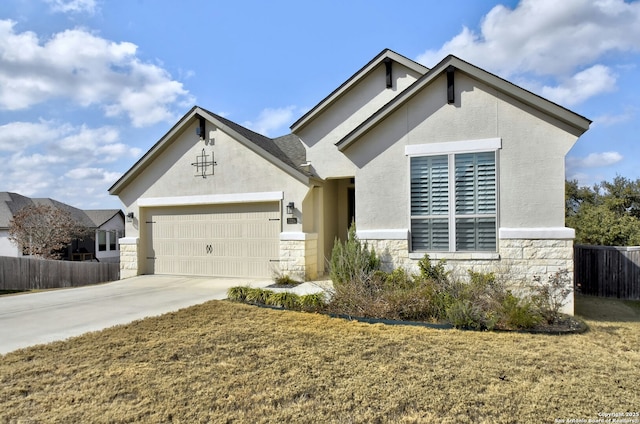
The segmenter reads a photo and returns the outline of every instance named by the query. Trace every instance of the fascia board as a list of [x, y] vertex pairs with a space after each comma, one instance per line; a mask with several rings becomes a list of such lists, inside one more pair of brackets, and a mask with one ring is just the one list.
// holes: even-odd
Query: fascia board
[[454, 56], [450, 55], [438, 64], [398, 96], [385, 105], [360, 125], [335, 144], [340, 151], [344, 151], [353, 143], [369, 131], [385, 118], [407, 102], [428, 85], [451, 65], [458, 71], [465, 73], [491, 87], [510, 96], [571, 126], [581, 133], [587, 131], [592, 121], [561, 106], [537, 95], [495, 75], [474, 66]]
[[336, 101], [342, 97], [355, 85], [368, 75], [382, 63], [385, 58], [389, 58], [422, 75], [428, 72], [428, 68], [389, 49], [385, 49], [362, 68], [353, 75], [335, 90], [322, 100], [313, 108], [294, 123], [290, 127], [293, 133], [295, 133], [305, 127], [319, 115]]

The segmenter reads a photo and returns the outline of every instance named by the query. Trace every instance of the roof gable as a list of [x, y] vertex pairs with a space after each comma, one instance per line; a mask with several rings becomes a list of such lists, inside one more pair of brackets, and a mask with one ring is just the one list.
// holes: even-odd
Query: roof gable
[[[110, 194], [116, 195], [132, 181], [166, 149], [177, 135], [181, 134], [196, 118], [202, 117], [224, 132], [231, 136], [237, 141], [299, 180], [307, 183], [310, 176], [301, 166], [305, 160], [300, 161], [300, 148], [305, 151], [299, 138], [286, 136], [286, 143], [293, 145], [283, 149], [283, 143], [260, 134], [198, 106], [195, 106], [186, 114], [108, 190]], [[289, 154], [293, 151], [298, 152], [294, 155]]]
[[8, 192], [0, 192], [0, 228], [8, 228], [11, 220], [24, 207], [35, 205], [43, 205], [60, 209], [67, 212], [80, 224], [90, 228], [97, 228], [113, 217], [119, 214], [124, 217], [123, 213], [120, 209], [97, 210], [83, 210], [53, 199], [47, 198], [29, 198], [16, 193]]
[[460, 71], [505, 94], [550, 116], [573, 127], [581, 134], [589, 128], [590, 120], [546, 99], [516, 85], [493, 74], [451, 55], [449, 55], [426, 73], [413, 84], [385, 105], [365, 121], [336, 143], [339, 150], [343, 151], [383, 120], [432, 83], [441, 74], [452, 66], [456, 72]]
[[308, 112], [291, 125], [291, 129], [294, 133], [302, 129], [340, 98], [344, 96], [350, 89], [356, 85], [386, 60], [394, 61], [422, 75], [423, 75], [430, 69], [389, 49], [385, 49], [359, 70]]

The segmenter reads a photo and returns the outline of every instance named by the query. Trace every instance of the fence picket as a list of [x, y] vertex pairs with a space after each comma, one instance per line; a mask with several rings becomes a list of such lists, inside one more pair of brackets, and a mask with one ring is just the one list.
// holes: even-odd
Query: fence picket
[[580, 287], [580, 291], [585, 294], [606, 297], [613, 297], [632, 300], [640, 300], [640, 246], [624, 247], [574, 245], [574, 278], [576, 285]]
[[118, 263], [78, 262], [37, 259], [26, 257], [0, 257], [0, 290], [27, 290], [82, 286], [117, 280], [120, 278], [120, 268]]

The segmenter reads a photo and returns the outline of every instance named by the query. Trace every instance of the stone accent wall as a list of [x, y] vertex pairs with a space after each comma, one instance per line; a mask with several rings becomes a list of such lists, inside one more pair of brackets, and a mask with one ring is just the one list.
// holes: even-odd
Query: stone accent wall
[[137, 239], [135, 243], [126, 243], [120, 242], [120, 278], [123, 279], [139, 275], [138, 268], [138, 250]]
[[318, 274], [317, 257], [317, 237], [310, 237], [302, 240], [280, 240], [280, 253], [279, 272], [285, 275], [288, 275], [297, 280], [311, 280], [317, 278]]
[[417, 270], [417, 261], [409, 260], [409, 249], [408, 240], [360, 240], [364, 243], [367, 243], [367, 245], [370, 249], [373, 248], [381, 260], [381, 266], [384, 271], [389, 272], [396, 268], [404, 268], [413, 272]]
[[[573, 241], [568, 239], [551, 240], [547, 239], [500, 239], [499, 244], [499, 253], [492, 255], [469, 253], [435, 253], [429, 255], [431, 260], [435, 262], [441, 259], [446, 259], [446, 267], [450, 270], [453, 277], [468, 281], [468, 270], [485, 273], [494, 272], [498, 277], [508, 282], [514, 291], [529, 289], [534, 282], [534, 276], [540, 276], [544, 282], [551, 275], [561, 270], [567, 269], [573, 286]], [[401, 266], [411, 273], [419, 273], [418, 262], [424, 255], [416, 253], [408, 253], [408, 240], [361, 240], [375, 249], [376, 253], [381, 257], [382, 267], [386, 272]], [[567, 305], [563, 308], [563, 312], [573, 314], [573, 295], [570, 295]]]

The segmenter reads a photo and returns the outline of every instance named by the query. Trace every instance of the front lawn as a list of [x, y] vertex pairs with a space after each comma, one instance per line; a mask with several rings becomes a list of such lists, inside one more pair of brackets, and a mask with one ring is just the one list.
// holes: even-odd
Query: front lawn
[[581, 334], [559, 336], [429, 329], [419, 327], [372, 325], [331, 318], [324, 315], [267, 309], [224, 301], [214, 301], [173, 313], [65, 341], [23, 350], [0, 356], [0, 423], [35, 422], [148, 422], [152, 423], [247, 422], [344, 422], [532, 423], [601, 418], [598, 414], [639, 412], [640, 308], [620, 301], [577, 296], [577, 312], [586, 319], [591, 331]]

